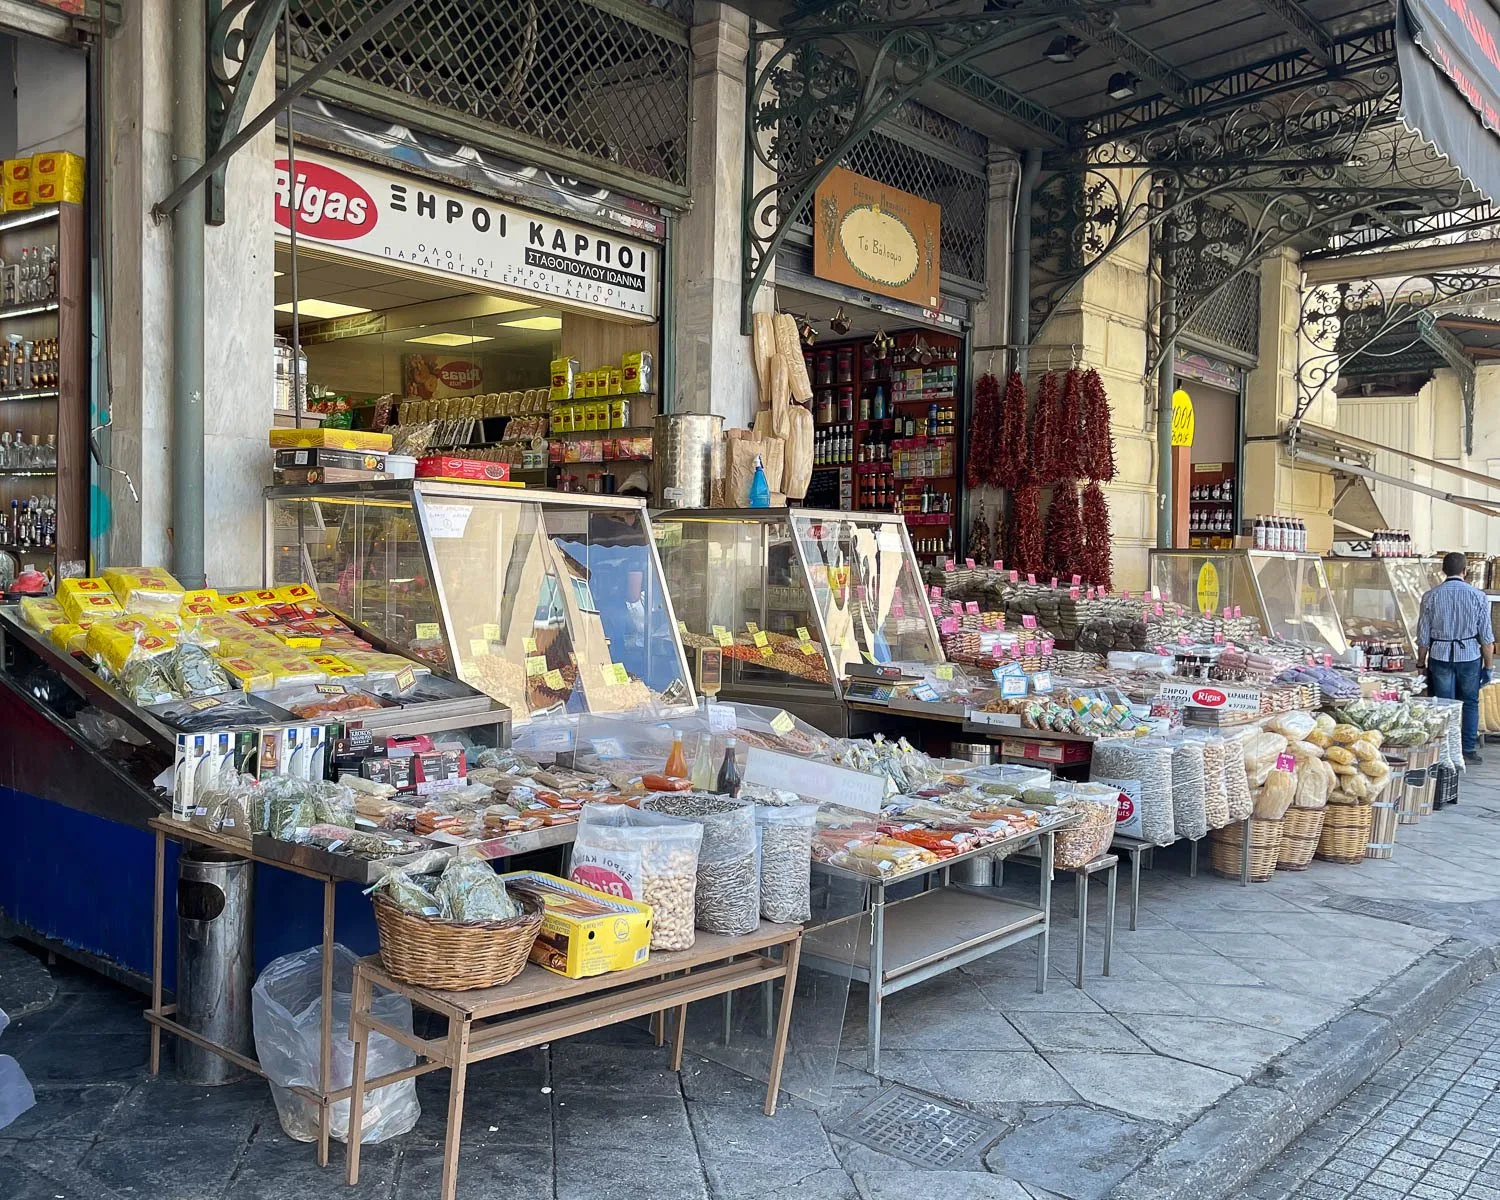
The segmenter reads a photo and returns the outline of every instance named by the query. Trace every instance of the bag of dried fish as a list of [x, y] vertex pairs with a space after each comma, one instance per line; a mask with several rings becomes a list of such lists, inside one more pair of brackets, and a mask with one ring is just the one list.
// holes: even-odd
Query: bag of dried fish
[[765, 920], [780, 923], [803, 923], [811, 919], [810, 894], [810, 866], [818, 806], [814, 804], [758, 804], [754, 811], [760, 842], [760, 913]]

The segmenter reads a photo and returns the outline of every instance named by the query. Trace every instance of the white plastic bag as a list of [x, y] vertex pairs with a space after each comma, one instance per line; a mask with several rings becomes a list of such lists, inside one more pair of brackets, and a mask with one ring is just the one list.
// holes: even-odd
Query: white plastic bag
[[[35, 1105], [35, 1096], [32, 1087], [17, 1061], [9, 1055], [0, 1055], [0, 1128], [4, 1128]], [[0, 1009], [0, 1033], [8, 1026], [10, 1017]]]
[[[317, 1140], [318, 1111], [311, 1101], [288, 1089], [299, 1086], [317, 1089], [319, 1080], [322, 998], [321, 947], [314, 947], [273, 960], [261, 973], [252, 989], [252, 1012], [256, 1055], [267, 1076], [282, 1127], [288, 1136], [303, 1143]], [[421, 1114], [414, 1079], [407, 1079], [366, 1093], [362, 1118], [361, 1144], [379, 1143], [412, 1130]], [[352, 1083], [354, 1046], [348, 1035], [352, 1004], [353, 970], [359, 958], [347, 947], [334, 945], [331, 1089], [347, 1088]], [[371, 1032], [366, 1059], [366, 1078], [373, 1078], [416, 1065], [416, 1053], [382, 1035]], [[372, 1017], [409, 1033], [412, 1029], [412, 1005], [407, 998], [377, 989], [370, 1004]], [[349, 1139], [349, 1100], [341, 1100], [331, 1107], [330, 1124], [333, 1136], [342, 1142]]]

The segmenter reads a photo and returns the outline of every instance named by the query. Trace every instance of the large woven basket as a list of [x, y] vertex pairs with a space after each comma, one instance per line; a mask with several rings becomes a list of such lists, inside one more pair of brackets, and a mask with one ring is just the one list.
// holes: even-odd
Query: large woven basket
[[1277, 869], [1299, 871], [1307, 869], [1316, 851], [1324, 819], [1325, 809], [1292, 807], [1287, 810], [1283, 820], [1282, 836], [1277, 861]]
[[541, 928], [544, 909], [541, 900], [518, 889], [512, 893], [525, 912], [520, 916], [503, 921], [463, 923], [411, 914], [377, 891], [372, 897], [383, 965], [392, 977], [407, 983], [438, 990], [460, 991], [494, 987], [511, 981], [522, 971]]
[[1338, 804], [1330, 803], [1325, 810], [1325, 817], [1316, 852], [1317, 859], [1333, 863], [1354, 864], [1364, 860], [1370, 839], [1373, 813], [1371, 804]]
[[[1276, 867], [1283, 834], [1283, 820], [1252, 818], [1248, 822], [1250, 831], [1249, 876], [1250, 882], [1263, 882], [1270, 879]], [[1210, 867], [1215, 873], [1225, 877], [1237, 879], [1241, 877], [1242, 847], [1242, 824], [1235, 823], [1210, 832]]]

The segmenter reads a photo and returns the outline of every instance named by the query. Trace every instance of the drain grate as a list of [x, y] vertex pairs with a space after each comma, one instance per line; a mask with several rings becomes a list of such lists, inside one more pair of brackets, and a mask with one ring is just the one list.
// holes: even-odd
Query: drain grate
[[908, 1088], [893, 1086], [849, 1117], [831, 1126], [832, 1131], [879, 1151], [927, 1168], [949, 1168], [962, 1159], [975, 1158], [1004, 1132], [1003, 1127]]
[[1327, 896], [1322, 906], [1344, 912], [1402, 924], [1415, 925], [1431, 925], [1436, 915], [1430, 907], [1412, 903], [1381, 898], [1341, 894]]

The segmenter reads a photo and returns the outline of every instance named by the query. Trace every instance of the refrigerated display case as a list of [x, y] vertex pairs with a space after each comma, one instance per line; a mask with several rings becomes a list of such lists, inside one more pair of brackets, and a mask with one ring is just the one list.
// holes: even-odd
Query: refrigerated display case
[[514, 725], [588, 712], [662, 717], [691, 710], [697, 702], [642, 499], [503, 489], [420, 479], [267, 488], [267, 577], [275, 583], [314, 583], [327, 606], [392, 646], [508, 705]]
[[1238, 607], [1244, 614], [1258, 617], [1266, 633], [1273, 638], [1305, 644], [1336, 655], [1343, 655], [1349, 647], [1322, 557], [1316, 554], [1247, 550], [1212, 551], [1194, 550], [1151, 550], [1151, 581], [1162, 597], [1205, 613]]
[[723, 651], [722, 698], [750, 703], [775, 704], [834, 734], [850, 732], [844, 703], [852, 686], [850, 668], [899, 664], [912, 670], [944, 663], [936, 628], [923, 597], [920, 575], [904, 523], [895, 514], [839, 512], [809, 509], [726, 510], [660, 513], [654, 527], [673, 604], [690, 653]]
[[1345, 635], [1351, 641], [1400, 642], [1408, 655], [1414, 654], [1421, 598], [1426, 591], [1443, 581], [1439, 560], [1424, 558], [1350, 558], [1329, 556], [1324, 561], [1335, 603], [1341, 617]]

